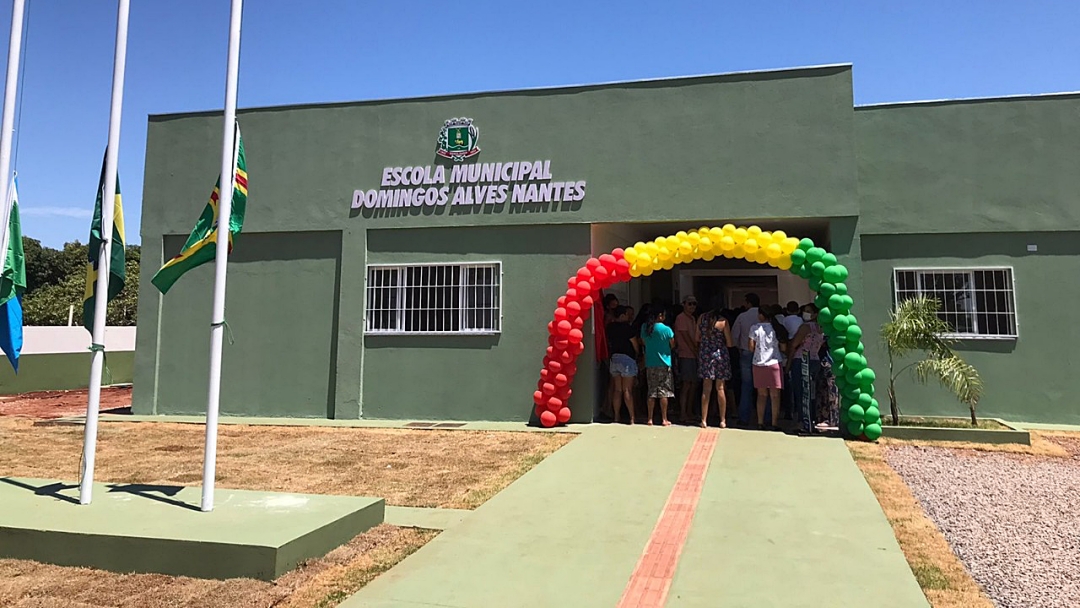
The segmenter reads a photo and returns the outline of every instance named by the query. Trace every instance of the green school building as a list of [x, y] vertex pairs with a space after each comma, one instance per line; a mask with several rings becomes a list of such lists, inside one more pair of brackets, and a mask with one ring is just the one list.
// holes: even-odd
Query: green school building
[[[225, 415], [401, 420], [529, 420], [553, 310], [571, 275], [591, 256], [700, 226], [756, 225], [822, 244], [844, 264], [883, 408], [887, 366], [877, 332], [897, 298], [917, 293], [937, 296], [960, 341], [957, 347], [985, 380], [980, 415], [1023, 421], [1080, 424], [1079, 386], [1069, 313], [1080, 297], [1080, 93], [854, 106], [851, 65], [431, 97], [239, 110], [250, 186], [246, 222], [230, 258], [226, 315], [234, 339], [224, 349], [221, 408]], [[145, 269], [141, 275], [133, 402], [135, 414], [202, 414], [206, 406], [213, 267], [207, 264], [185, 275], [164, 297], [150, 282], [156, 268], [179, 251], [209, 195], [220, 168], [221, 112], [156, 115], [149, 118], [141, 233]], [[643, 302], [678, 302], [688, 292], [711, 304], [739, 305], [745, 292], [758, 292], [765, 303], [813, 300], [805, 279], [768, 266], [718, 258], [684, 264], [615, 286], [611, 291], [639, 310]], [[587, 329], [571, 402], [574, 423], [593, 421], [599, 398], [592, 332]], [[920, 386], [907, 376], [897, 385], [905, 414], [963, 415], [967, 410], [937, 385]]]

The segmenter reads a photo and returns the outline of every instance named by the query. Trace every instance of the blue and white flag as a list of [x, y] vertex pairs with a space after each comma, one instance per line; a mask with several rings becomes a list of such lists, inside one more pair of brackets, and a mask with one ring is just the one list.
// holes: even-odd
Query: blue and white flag
[[25, 259], [22, 240], [17, 190], [17, 182], [14, 177], [3, 210], [3, 222], [0, 226], [5, 228], [0, 234], [0, 249], [2, 253], [0, 273], [0, 346], [17, 374], [18, 362], [23, 344], [23, 315], [21, 300], [26, 288]]

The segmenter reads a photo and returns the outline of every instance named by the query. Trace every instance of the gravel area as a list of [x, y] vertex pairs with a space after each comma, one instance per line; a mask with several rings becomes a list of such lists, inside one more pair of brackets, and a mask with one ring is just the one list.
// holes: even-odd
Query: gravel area
[[1080, 458], [1072, 440], [1065, 440], [1073, 458], [1053, 458], [964, 450], [903, 446], [887, 449], [886, 460], [900, 475], [975, 579], [1001, 608], [1080, 607]]

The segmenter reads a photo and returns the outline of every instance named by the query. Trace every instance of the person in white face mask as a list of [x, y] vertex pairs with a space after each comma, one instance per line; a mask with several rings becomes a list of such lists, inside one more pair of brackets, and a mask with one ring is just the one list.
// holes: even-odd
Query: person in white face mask
[[815, 389], [819, 385], [821, 373], [820, 354], [826, 339], [822, 329], [817, 322], [818, 309], [812, 302], [802, 308], [802, 324], [792, 339], [789, 348], [790, 355], [786, 362], [799, 423], [798, 428], [799, 433], [808, 435], [813, 432], [818, 421], [814, 420], [816, 411], [816, 400]]

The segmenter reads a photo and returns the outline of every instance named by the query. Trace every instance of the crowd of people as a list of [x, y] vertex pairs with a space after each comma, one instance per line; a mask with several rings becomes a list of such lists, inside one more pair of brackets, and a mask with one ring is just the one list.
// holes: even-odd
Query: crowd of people
[[713, 411], [721, 429], [730, 425], [779, 431], [781, 419], [794, 421], [793, 432], [805, 435], [835, 430], [839, 422], [839, 396], [832, 375], [832, 363], [825, 335], [817, 321], [817, 307], [812, 303], [762, 306], [758, 295], [750, 293], [739, 309], [718, 307], [702, 312], [694, 295], [685, 296], [678, 311], [661, 304], [645, 304], [637, 314], [611, 294], [604, 297], [605, 331], [609, 355], [606, 367], [610, 378], [605, 402], [612, 421], [634, 424], [644, 410], [646, 424], [670, 425], [669, 412], [680, 423], [707, 427]]

